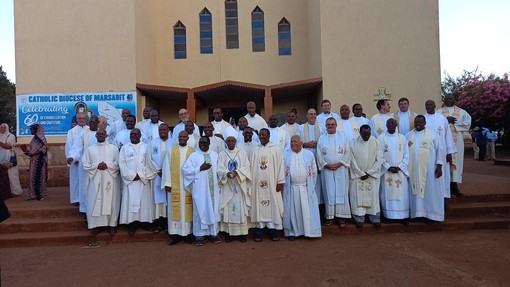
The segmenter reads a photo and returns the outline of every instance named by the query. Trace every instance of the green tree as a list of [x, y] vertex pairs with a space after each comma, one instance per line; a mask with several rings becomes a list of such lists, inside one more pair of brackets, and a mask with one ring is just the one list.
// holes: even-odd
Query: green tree
[[16, 127], [16, 99], [15, 84], [10, 81], [7, 77], [7, 73], [3, 71], [3, 67], [0, 65], [0, 107], [2, 107], [0, 114], [0, 123], [8, 123], [11, 132], [15, 135]]

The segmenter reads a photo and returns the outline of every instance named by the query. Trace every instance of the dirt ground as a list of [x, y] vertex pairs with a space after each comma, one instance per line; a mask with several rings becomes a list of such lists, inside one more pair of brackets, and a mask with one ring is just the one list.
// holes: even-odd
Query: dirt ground
[[[189, 286], [417, 286], [510, 286], [510, 230], [482, 230], [455, 232], [331, 234], [315, 240], [298, 239], [292, 243], [282, 238], [280, 242], [272, 242], [266, 238], [261, 244], [250, 240], [246, 243], [237, 242], [216, 244], [207, 243], [201, 247], [182, 243], [170, 247], [164, 242], [119, 243], [102, 246], [96, 249], [86, 249], [81, 245], [20, 248], [0, 248], [0, 286]], [[475, 162], [467, 152], [464, 183], [461, 188], [467, 194], [508, 193], [510, 167], [495, 166], [490, 162]]]
[[299, 239], [293, 242], [283, 239], [279, 242], [272, 242], [267, 239], [260, 243], [253, 242], [241, 243], [237, 241], [213, 245], [208, 243], [201, 247], [182, 243], [170, 247], [164, 242], [113, 244], [94, 249], [85, 249], [81, 246], [14, 248], [0, 249], [1, 278], [2, 286], [202, 286], [206, 285], [213, 286], [507, 286], [510, 281], [510, 232], [506, 230], [475, 231], [440, 233], [351, 234], [347, 235], [330, 236], [315, 240]]

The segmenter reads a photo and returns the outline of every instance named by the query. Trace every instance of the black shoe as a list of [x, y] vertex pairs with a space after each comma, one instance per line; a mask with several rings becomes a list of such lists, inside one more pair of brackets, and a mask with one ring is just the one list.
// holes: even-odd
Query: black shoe
[[194, 240], [194, 236], [191, 234], [190, 234], [186, 236], [184, 240], [185, 243], [189, 244], [193, 244]]
[[94, 237], [99, 234], [102, 230], [102, 228], [98, 227], [91, 229], [90, 233], [90, 237]]
[[108, 231], [111, 236], [115, 235], [117, 232], [117, 231], [116, 227], [109, 227]]
[[147, 222], [143, 222], [142, 224], [142, 228], [147, 231], [152, 232], [154, 231], [153, 226], [152, 224]]
[[376, 223], [372, 223], [375, 228], [380, 228], [381, 227], [381, 223], [379, 222], [374, 222]]
[[333, 224], [333, 220], [328, 220], [330, 219], [326, 220], [323, 222], [323, 225], [328, 227], [332, 225]]
[[183, 239], [183, 237], [178, 235], [174, 235], [168, 243], [170, 245], [175, 245], [182, 241]]
[[240, 235], [239, 238], [240, 242], [243, 243], [247, 242], [247, 236], [245, 235]]
[[270, 229], [270, 237], [272, 241], [278, 241], [280, 240], [278, 236], [277, 231], [274, 229]]
[[128, 233], [131, 235], [135, 234], [137, 230], [137, 223], [135, 222], [128, 224]]
[[295, 241], [296, 239], [296, 237], [294, 236], [289, 236], [288, 235], [287, 240], [291, 241]]
[[218, 244], [221, 243], [221, 238], [220, 240], [219, 236], [215, 236], [210, 238], [210, 242], [214, 244]]
[[227, 244], [228, 243], [232, 242], [233, 239], [232, 238], [229, 234], [227, 234], [224, 236], [224, 240]]
[[355, 222], [356, 228], [360, 228], [359, 229], [363, 228], [363, 225], [365, 225], [361, 222]]

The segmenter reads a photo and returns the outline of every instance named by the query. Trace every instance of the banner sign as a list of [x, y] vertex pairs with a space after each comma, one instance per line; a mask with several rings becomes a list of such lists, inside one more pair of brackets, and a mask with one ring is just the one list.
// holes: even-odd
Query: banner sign
[[75, 115], [79, 112], [85, 112], [88, 118], [93, 115], [106, 117], [110, 126], [117, 120], [122, 120], [121, 115], [121, 111], [126, 108], [130, 110], [132, 115], [136, 115], [136, 91], [130, 92], [85, 93], [69, 94], [25, 94], [16, 96], [17, 114], [17, 121], [18, 125], [17, 136], [27, 136], [31, 135], [29, 126], [36, 123], [44, 125], [45, 133], [46, 136], [66, 136], [69, 129], [73, 128], [73, 119], [75, 122]]

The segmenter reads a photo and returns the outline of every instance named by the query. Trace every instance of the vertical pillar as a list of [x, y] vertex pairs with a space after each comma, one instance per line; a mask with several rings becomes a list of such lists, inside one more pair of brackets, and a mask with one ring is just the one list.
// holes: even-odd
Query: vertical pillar
[[194, 122], [196, 122], [196, 105], [195, 96], [193, 90], [189, 89], [187, 95], [187, 99], [186, 104], [189, 115], [189, 119], [193, 121]]
[[269, 118], [273, 113], [273, 105], [271, 89], [270, 87], [266, 87], [265, 89], [264, 102], [264, 117], [266, 121], [267, 122]]

